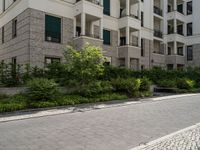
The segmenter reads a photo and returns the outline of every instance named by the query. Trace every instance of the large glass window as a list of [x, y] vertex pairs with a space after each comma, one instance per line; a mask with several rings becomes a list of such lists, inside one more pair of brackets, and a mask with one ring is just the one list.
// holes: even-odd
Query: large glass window
[[193, 24], [192, 23], [188, 23], [187, 26], [187, 36], [192, 36], [193, 34]]
[[193, 47], [191, 46], [187, 46], [187, 59], [188, 61], [192, 61], [193, 59]]
[[187, 3], [187, 15], [189, 15], [193, 13], [192, 1], [188, 2]]
[[103, 43], [107, 45], [110, 45], [111, 41], [110, 43], [110, 31], [107, 30], [103, 30]]
[[4, 27], [2, 27], [2, 45], [4, 42]]
[[49, 57], [45, 57], [45, 64], [47, 65], [55, 63], [60, 63], [60, 58], [55, 58]]
[[104, 8], [103, 12], [104, 12], [105, 15], [110, 15], [110, 0], [104, 0], [103, 2]]
[[17, 36], [17, 19], [14, 19], [12, 22], [12, 38], [18, 37]]
[[45, 40], [51, 42], [61, 43], [61, 19], [57, 17], [46, 15], [45, 18]]

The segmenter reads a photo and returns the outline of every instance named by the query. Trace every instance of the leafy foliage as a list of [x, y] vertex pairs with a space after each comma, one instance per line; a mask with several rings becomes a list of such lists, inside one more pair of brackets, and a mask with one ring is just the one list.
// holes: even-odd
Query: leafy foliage
[[81, 84], [89, 83], [91, 81], [95, 80], [100, 76], [103, 74], [104, 70], [103, 60], [103, 56], [100, 49], [96, 47], [88, 45], [83, 48], [83, 49], [79, 51], [70, 46], [67, 47], [67, 50], [65, 50], [64, 54], [66, 61], [66, 62], [65, 66], [68, 72], [70, 72], [70, 78], [71, 80], [75, 80]]
[[51, 79], [51, 80], [43, 78], [37, 78], [30, 80], [27, 85], [28, 87], [28, 95], [31, 100], [40, 101], [38, 100], [42, 101], [51, 100], [58, 98], [58, 97], [60, 94], [58, 89], [58, 85], [54, 82], [55, 81]]

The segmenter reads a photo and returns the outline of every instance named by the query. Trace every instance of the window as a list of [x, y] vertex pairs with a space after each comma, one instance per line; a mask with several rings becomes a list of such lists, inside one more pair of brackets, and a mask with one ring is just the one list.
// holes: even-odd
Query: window
[[5, 11], [5, 0], [3, 0], [3, 11]]
[[187, 36], [192, 36], [193, 34], [193, 27], [192, 29], [193, 24], [192, 23], [188, 23], [187, 26]]
[[57, 17], [46, 15], [45, 18], [45, 40], [50, 42], [61, 43], [61, 19]]
[[187, 46], [187, 61], [192, 61], [193, 59], [193, 46]]
[[17, 58], [16, 57], [12, 57], [12, 70], [13, 72], [11, 73], [16, 74], [17, 64]]
[[103, 43], [107, 45], [108, 45], [112, 44], [110, 42], [110, 31], [107, 30], [103, 30]]
[[141, 56], [144, 57], [144, 39], [141, 39]]
[[178, 47], [177, 51], [178, 55], [184, 56], [183, 55], [183, 47]]
[[45, 63], [46, 65], [54, 63], [60, 63], [60, 58], [57, 58], [45, 57]]
[[167, 70], [173, 70], [174, 65], [172, 64], [167, 64]]
[[14, 19], [12, 22], [12, 38], [16, 38], [17, 36], [17, 19]]
[[187, 15], [191, 15], [193, 12], [192, 1], [188, 2], [187, 3]]
[[171, 50], [172, 51], [170, 46], [169, 48], [168, 46], [168, 55], [171, 55], [172, 54]]
[[104, 11], [103, 9], [103, 11], [105, 15], [109, 15], [110, 17], [110, 0], [103, 0]]
[[179, 4], [178, 6], [177, 4], [177, 10], [178, 12], [183, 14], [183, 4]]
[[4, 27], [2, 27], [2, 45], [5, 41], [4, 40]]
[[141, 65], [141, 70], [144, 70], [145, 68], [145, 66], [143, 65]]
[[144, 12], [141, 12], [141, 25], [143, 28], [144, 24]]
[[177, 32], [179, 35], [183, 35], [183, 25], [181, 24], [182, 25], [178, 25], [177, 28]]

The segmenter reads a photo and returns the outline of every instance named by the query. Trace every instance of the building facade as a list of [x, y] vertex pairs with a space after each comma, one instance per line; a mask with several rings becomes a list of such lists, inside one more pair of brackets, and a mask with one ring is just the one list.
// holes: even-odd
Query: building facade
[[182, 68], [190, 66], [200, 66], [200, 17], [199, 12], [200, 4], [199, 0], [0, 0], [0, 61], [9, 62], [20, 64], [30, 64], [33, 66], [43, 67], [47, 63], [51, 63], [57, 61], [63, 61], [63, 50], [67, 45], [72, 44], [79, 50], [87, 43], [98, 46], [102, 49], [107, 63], [114, 66], [125, 67], [135, 70], [148, 69], [156, 66], [171, 69]]

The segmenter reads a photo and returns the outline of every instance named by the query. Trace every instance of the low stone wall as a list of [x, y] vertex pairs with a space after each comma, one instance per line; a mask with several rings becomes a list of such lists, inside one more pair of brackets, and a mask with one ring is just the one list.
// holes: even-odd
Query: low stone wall
[[[0, 90], [0, 94], [10, 95], [10, 96], [22, 93], [25, 93], [27, 91], [27, 87], [1, 87]], [[70, 89], [65, 87], [60, 87], [59, 89], [61, 93], [65, 94], [70, 93], [74, 91], [74, 89]]]
[[10, 88], [5, 87], [1, 87], [0, 90], [0, 94], [10, 95], [14, 95], [22, 93], [24, 93], [28, 90], [27, 89], [26, 87], [8, 87]]

